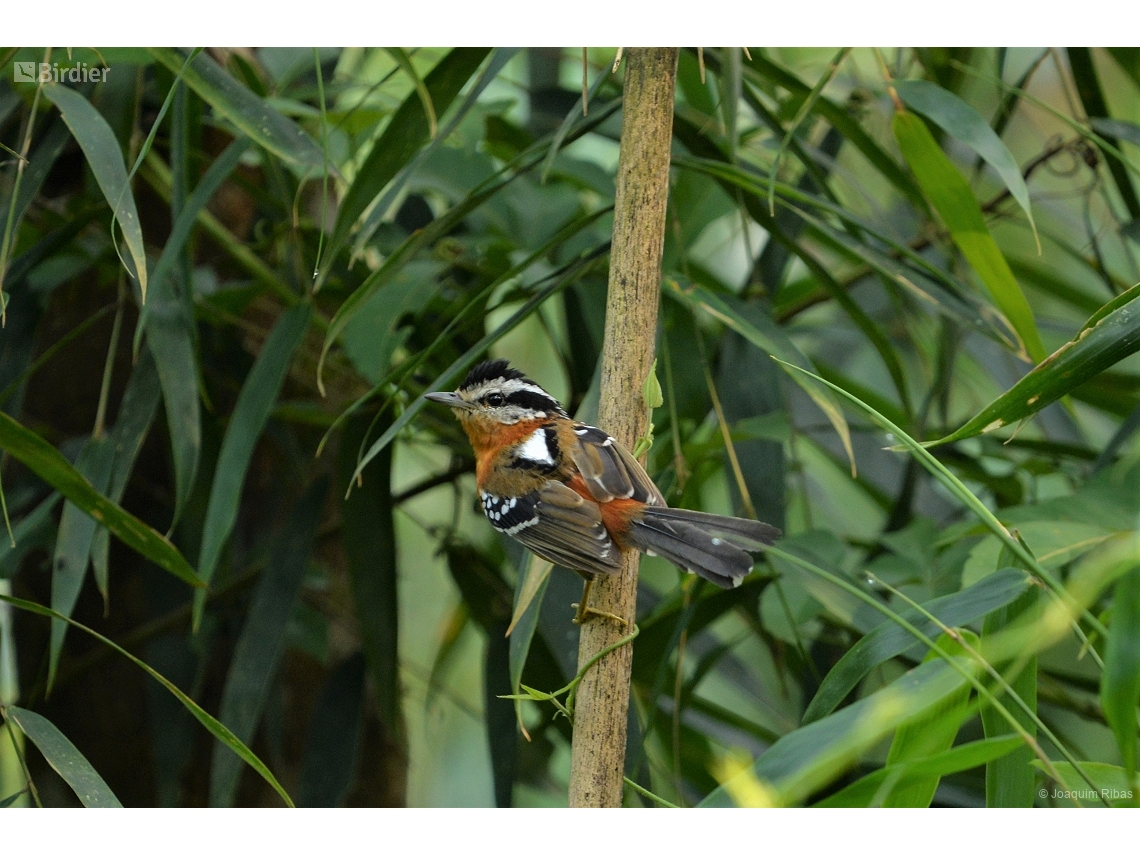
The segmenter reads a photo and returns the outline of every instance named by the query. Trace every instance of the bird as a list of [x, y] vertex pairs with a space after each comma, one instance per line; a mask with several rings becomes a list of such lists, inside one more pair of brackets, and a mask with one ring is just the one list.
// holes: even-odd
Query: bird
[[621, 551], [632, 550], [658, 556], [725, 589], [738, 586], [753, 567], [751, 552], [773, 543], [782, 532], [763, 522], [669, 507], [657, 486], [636, 458], [604, 430], [573, 420], [556, 399], [502, 358], [475, 365], [454, 392], [428, 392], [423, 398], [452, 408], [470, 442], [475, 455], [477, 491], [484, 514], [495, 529], [517, 540], [537, 556], [581, 574], [587, 583], [574, 622], [579, 624], [593, 615], [625, 620], [588, 606], [590, 588], [596, 578], [620, 571]]

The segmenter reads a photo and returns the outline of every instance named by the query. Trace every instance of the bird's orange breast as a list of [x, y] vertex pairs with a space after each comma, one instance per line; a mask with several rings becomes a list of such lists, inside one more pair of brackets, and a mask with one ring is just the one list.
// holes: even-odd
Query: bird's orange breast
[[521, 442], [546, 423], [546, 420], [530, 419], [513, 424], [487, 423], [482, 420], [471, 419], [463, 423], [463, 427], [468, 436], [475, 454], [477, 486], [482, 487], [491, 473], [500, 452]]

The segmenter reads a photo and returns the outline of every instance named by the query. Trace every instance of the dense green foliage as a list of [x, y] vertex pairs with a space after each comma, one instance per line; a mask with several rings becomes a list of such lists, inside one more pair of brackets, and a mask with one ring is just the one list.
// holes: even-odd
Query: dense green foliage
[[[10, 536], [0, 543], [1, 802], [8, 804], [564, 805], [571, 723], [549, 696], [575, 678], [577, 577], [533, 560], [486, 525], [475, 497], [471, 452], [454, 419], [419, 396], [450, 387], [486, 353], [508, 357], [588, 422], [595, 414], [622, 89], [613, 51], [443, 49], [0, 50], [0, 287], [0, 443]], [[1138, 50], [682, 50], [656, 375], [662, 391], [647, 466], [672, 505], [761, 518], [786, 532], [739, 589], [722, 592], [654, 557], [642, 561], [627, 768], [629, 804], [1040, 805], [1136, 803], [1140, 632], [1140, 379], [1133, 354], [1140, 346], [1140, 211], [1134, 162], [1140, 146], [1140, 54]], [[17, 72], [42, 62], [110, 69], [105, 82], [21, 82]]]

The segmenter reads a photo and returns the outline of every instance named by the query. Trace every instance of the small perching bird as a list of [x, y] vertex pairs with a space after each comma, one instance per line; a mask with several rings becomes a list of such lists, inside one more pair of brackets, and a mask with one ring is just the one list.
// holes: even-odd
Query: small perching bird
[[484, 512], [494, 528], [513, 537], [537, 555], [585, 576], [587, 582], [575, 621], [580, 622], [589, 614], [606, 614], [588, 608], [589, 587], [597, 576], [619, 571], [619, 550], [633, 549], [661, 557], [726, 589], [739, 585], [754, 565], [749, 552], [771, 543], [781, 532], [766, 523], [668, 507], [660, 491], [636, 459], [603, 430], [571, 420], [556, 399], [502, 359], [475, 366], [456, 391], [427, 393], [426, 399], [451, 406], [473, 446], [476, 462], [476, 483]]

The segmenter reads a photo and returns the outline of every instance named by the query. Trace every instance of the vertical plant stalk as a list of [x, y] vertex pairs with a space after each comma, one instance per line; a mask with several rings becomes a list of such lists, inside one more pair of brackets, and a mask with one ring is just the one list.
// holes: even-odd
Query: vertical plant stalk
[[[603, 351], [598, 425], [630, 449], [646, 429], [647, 413], [641, 390], [652, 364], [655, 343], [669, 173], [675, 82], [678, 54], [676, 48], [639, 48], [626, 51], [622, 125]], [[573, 807], [620, 807], [622, 800], [632, 649], [627, 643], [614, 649], [584, 674], [576, 699], [568, 804]], [[625, 552], [620, 573], [598, 579], [591, 593], [591, 607], [635, 621], [638, 552]], [[611, 619], [598, 617], [586, 621], [580, 630], [579, 669], [607, 647], [622, 639], [630, 631]]]

